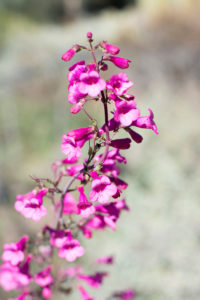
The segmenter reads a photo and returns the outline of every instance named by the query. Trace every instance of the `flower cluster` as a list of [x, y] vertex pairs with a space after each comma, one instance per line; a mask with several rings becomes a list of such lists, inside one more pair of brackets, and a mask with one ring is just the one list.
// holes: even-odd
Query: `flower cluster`
[[[77, 114], [82, 110], [90, 120], [87, 127], [79, 128], [69, 131], [62, 136], [61, 149], [65, 156], [61, 161], [57, 161], [52, 164], [53, 179], [31, 177], [36, 183], [35, 189], [24, 195], [18, 195], [14, 206], [17, 212], [21, 213], [24, 217], [38, 222], [47, 215], [47, 209], [43, 201], [50, 202], [54, 214], [50, 225], [44, 225], [36, 239], [32, 240], [24, 235], [17, 243], [5, 244], [2, 259], [3, 263], [0, 268], [0, 285], [7, 291], [14, 290], [18, 291], [18, 297], [9, 299], [23, 300], [50, 299], [58, 292], [69, 295], [76, 286], [82, 300], [94, 299], [83, 286], [84, 282], [92, 288], [98, 289], [109, 274], [98, 270], [93, 274], [85, 274], [82, 267], [78, 264], [74, 267], [62, 268], [53, 261], [53, 257], [57, 257], [68, 263], [74, 262], [84, 255], [83, 238], [91, 239], [97, 230], [115, 230], [122, 211], [128, 211], [129, 207], [121, 193], [129, 186], [120, 176], [120, 169], [119, 164], [126, 164], [126, 159], [119, 150], [125, 150], [131, 147], [132, 142], [141, 143], [143, 138], [134, 128], [152, 129], [158, 135], [157, 127], [154, 121], [153, 112], [149, 108], [149, 115], [142, 116], [134, 97], [129, 91], [133, 86], [126, 73], [121, 71], [106, 79], [101, 76], [106, 71], [110, 62], [120, 69], [128, 68], [131, 60], [117, 56], [120, 51], [118, 47], [103, 41], [94, 46], [91, 32], [87, 32], [89, 47], [76, 44], [62, 55], [62, 60], [69, 62], [81, 49], [90, 52], [94, 62], [87, 64], [82, 59], [69, 67], [68, 80], [68, 100], [71, 105], [70, 113]], [[90, 100], [102, 106], [105, 122], [99, 126], [96, 120], [86, 111], [86, 105]], [[123, 291], [115, 291], [108, 299], [133, 299], [137, 295], [131, 288]], [[113, 256], [106, 256], [97, 259], [95, 263], [109, 265], [113, 263]], [[104, 53], [98, 61], [94, 52], [98, 49]], [[88, 150], [88, 156], [81, 159], [84, 145]], [[122, 130], [126, 136], [122, 138], [115, 137]], [[68, 178], [67, 183], [63, 182]]]

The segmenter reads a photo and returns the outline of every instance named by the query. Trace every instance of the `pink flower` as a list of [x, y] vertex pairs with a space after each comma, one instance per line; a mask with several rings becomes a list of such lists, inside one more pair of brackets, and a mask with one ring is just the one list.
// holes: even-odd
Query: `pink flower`
[[94, 126], [90, 126], [90, 127], [76, 129], [69, 131], [68, 130], [67, 136], [69, 137], [73, 137], [75, 141], [78, 141], [84, 138], [89, 134], [94, 132]]
[[35, 281], [39, 286], [44, 287], [51, 285], [53, 282], [53, 278], [51, 274], [51, 268], [49, 265], [47, 268], [41, 271], [35, 275]]
[[61, 60], [68, 61], [72, 59], [76, 52], [72, 47], [71, 49], [70, 49], [63, 54], [61, 58], [63, 59]]
[[72, 107], [71, 106], [70, 112], [74, 114], [76, 114], [81, 110], [82, 110], [83, 107], [86, 101], [86, 99], [81, 99], [83, 100], [79, 100], [81, 101], [77, 103]]
[[91, 39], [93, 35], [92, 32], [87, 32], [87, 38], [90, 39]]
[[62, 230], [55, 230], [49, 227], [45, 227], [47, 228], [45, 229], [49, 231], [51, 236], [50, 237], [50, 244], [55, 247], [60, 248], [61, 248], [64, 243], [65, 243], [66, 239], [67, 236], [66, 231]]
[[128, 138], [124, 138], [122, 139], [117, 139], [113, 140], [110, 142], [110, 146], [114, 147], [115, 148], [125, 150], [130, 148], [131, 140]]
[[119, 122], [124, 126], [129, 126], [133, 123], [132, 122], [138, 119], [140, 115], [140, 113], [139, 109], [136, 108], [136, 104], [134, 100], [128, 102], [124, 101], [115, 101], [116, 109], [114, 116], [115, 121]]
[[79, 208], [79, 213], [83, 218], [87, 218], [91, 215], [95, 213], [95, 208], [87, 199], [86, 195], [84, 194], [84, 190], [83, 186], [79, 186], [78, 189], [78, 190], [80, 194], [79, 199], [78, 210]]
[[98, 201], [101, 203], [107, 203], [109, 200], [111, 196], [115, 195], [117, 191], [117, 187], [115, 185], [111, 183], [110, 179], [106, 176], [102, 176], [98, 177], [96, 176], [92, 183], [92, 189], [90, 192], [89, 196], [91, 200], [92, 201], [94, 202]]
[[120, 163], [122, 163], [126, 164], [127, 162], [126, 158], [120, 154], [118, 149], [113, 149], [109, 151], [107, 157], [105, 158], [109, 159], [116, 160]]
[[129, 62], [130, 64], [131, 60], [119, 57], [113, 56], [104, 55], [103, 58], [104, 60], [108, 60], [115, 64], [118, 67], [122, 69], [125, 69], [129, 67]]
[[63, 59], [61, 60], [67, 61], [71, 60], [75, 54], [76, 52], [80, 50], [80, 46], [78, 45], [74, 45], [73, 47], [63, 54], [61, 58]]
[[96, 260], [96, 263], [101, 264], [113, 264], [113, 256], [105, 256], [107, 257], [102, 257]]
[[[113, 149], [109, 151], [107, 155], [105, 160], [104, 161], [102, 168], [104, 168], [104, 165], [109, 166], [113, 165], [114, 163], [115, 165], [115, 159], [116, 159], [114, 155], [112, 155], [113, 152], [111, 151], [116, 151], [114, 152], [116, 153], [120, 151], [117, 149]], [[101, 160], [102, 156], [102, 155], [102, 154], [95, 157], [95, 161], [98, 162]], [[102, 172], [102, 169], [101, 170]]]
[[76, 266], [72, 267], [62, 270], [62, 276], [66, 277], [64, 276], [76, 277], [78, 273], [79, 274], [82, 273], [82, 268], [79, 266]]
[[74, 158], [78, 158], [77, 159], [82, 155], [80, 147], [78, 146], [74, 138], [72, 137], [66, 136], [68, 135], [63, 135], [62, 137], [62, 141], [61, 148], [62, 152], [66, 155], [69, 160], [74, 160]]
[[70, 84], [76, 83], [76, 82], [80, 80], [80, 78], [81, 74], [87, 71], [87, 68], [85, 64], [85, 61], [81, 61], [79, 62], [78, 62], [72, 66], [70, 67], [70, 71], [68, 75], [68, 79]]
[[86, 141], [92, 139], [94, 135], [93, 132], [94, 132], [94, 128], [93, 126], [89, 126], [91, 127], [76, 129], [68, 132], [67, 135], [63, 135], [62, 139], [63, 141], [61, 147], [63, 152], [66, 154], [68, 153], [68, 159], [74, 159], [74, 157], [77, 157], [78, 158], [81, 152], [80, 148], [82, 148]]
[[80, 285], [79, 284], [78, 288], [81, 294], [82, 300], [96, 300], [90, 296], [84, 288]]
[[[109, 227], [113, 230], [117, 229], [116, 228], [116, 223], [119, 218], [122, 209], [123, 210], [129, 210], [128, 206], [125, 203], [124, 199], [122, 200], [121, 200], [109, 203], [110, 204], [100, 205], [96, 206], [96, 212], [102, 213], [101, 214], [101, 218], [103, 218], [104, 227], [107, 225]], [[93, 225], [91, 226], [94, 228], [95, 228], [91, 221], [90, 220], [89, 226]]]
[[68, 70], [71, 72], [72, 71], [77, 67], [75, 66], [84, 65], [85, 65], [85, 61], [83, 60], [81, 61], [79, 61], [75, 63], [71, 66], [70, 66]]
[[50, 287], [46, 286], [48, 287], [44, 287], [42, 290], [42, 295], [44, 299], [50, 299], [52, 295], [52, 293]]
[[69, 91], [68, 98], [69, 103], [74, 104], [78, 103], [79, 101], [84, 99], [87, 95], [87, 93], [81, 93], [79, 90], [79, 83], [73, 83], [75, 84], [70, 84], [68, 88]]
[[151, 109], [148, 109], [149, 113], [149, 116], [140, 117], [131, 124], [133, 125], [141, 128], [152, 129], [157, 135], [158, 133], [157, 127], [153, 119], [154, 117], [154, 115]]
[[78, 85], [78, 86], [80, 93], [85, 94], [86, 92], [89, 96], [94, 97], [98, 96], [102, 90], [104, 90], [106, 86], [106, 83], [104, 79], [100, 78], [98, 72], [96, 71], [92, 71], [88, 73], [82, 73], [80, 77], [80, 82]]
[[0, 284], [3, 288], [4, 290], [8, 291], [16, 289], [20, 289], [23, 288], [29, 284], [32, 279], [32, 278], [29, 273], [29, 263], [31, 259], [29, 255], [23, 265], [19, 266], [15, 266], [10, 264], [11, 263], [4, 263], [0, 268]]
[[27, 239], [28, 241], [28, 236], [23, 236], [21, 240], [16, 243], [6, 244], [4, 244], [4, 251], [2, 255], [2, 259], [4, 262], [8, 262], [12, 264], [13, 265], [17, 265], [24, 260], [24, 252], [26, 245]]
[[[107, 155], [102, 166], [101, 171], [103, 173], [106, 175], [112, 175], [113, 177], [117, 177], [120, 173], [120, 169], [118, 165], [117, 166], [116, 161], [120, 163], [125, 163], [126, 165], [126, 161], [125, 157], [121, 156], [120, 152], [119, 154], [119, 149], [115, 148], [115, 149], [110, 150]], [[95, 161], [97, 162], [101, 159], [102, 155], [100, 155], [95, 157]]]
[[[64, 199], [63, 214], [69, 214], [67, 215], [73, 214], [77, 214], [78, 212], [76, 201], [71, 193], [66, 193]], [[59, 201], [56, 207], [57, 209], [60, 208], [60, 203]]]
[[104, 277], [105, 277], [109, 274], [108, 273], [102, 272], [98, 272], [93, 275], [87, 275], [81, 274], [77, 275], [77, 278], [83, 280], [88, 283], [91, 287], [95, 288], [99, 288], [103, 281]]
[[110, 177], [111, 182], [113, 182], [117, 187], [119, 189], [125, 190], [128, 186], [128, 184], [124, 181], [121, 179], [117, 177]]
[[20, 268], [19, 267], [8, 264], [3, 264], [0, 268], [0, 284], [4, 290], [9, 291], [11, 290], [23, 288], [23, 287], [28, 285], [30, 281], [29, 277], [27, 275], [20, 272]]
[[70, 262], [74, 261], [79, 257], [84, 255], [84, 249], [80, 244], [78, 240], [72, 238], [70, 230], [67, 231], [67, 236], [63, 241], [63, 243], [61, 247], [58, 251], [58, 256], [65, 259]]
[[[83, 164], [80, 164], [76, 165], [67, 167], [66, 172], [69, 176], [73, 176], [78, 172], [83, 169], [84, 165]], [[83, 180], [83, 174], [81, 173], [77, 178], [77, 179], [82, 180]]]
[[126, 73], [122, 72], [123, 73], [116, 74], [111, 77], [107, 84], [107, 88], [110, 90], [111, 90], [118, 96], [120, 96], [124, 94], [129, 88], [133, 86], [133, 84], [132, 82], [128, 80], [128, 77]]
[[120, 51], [120, 49], [116, 46], [109, 44], [105, 42], [101, 42], [100, 45], [104, 50], [107, 54], [108, 53], [115, 55], [119, 53]]
[[33, 190], [33, 191], [24, 195], [17, 195], [17, 200], [15, 203], [15, 209], [19, 212], [26, 218], [31, 218], [35, 221], [37, 222], [48, 213], [47, 212], [46, 208], [43, 205], [43, 196], [47, 193], [47, 189], [45, 188], [44, 188], [38, 192], [37, 190]]
[[88, 71], [89, 74], [91, 71], [95, 71], [96, 69], [96, 64], [92, 63], [91, 63], [87, 65]]
[[[104, 216], [97, 214], [95, 214], [93, 218], [88, 221], [88, 223], [87, 223], [82, 226], [80, 226], [80, 228], [85, 236], [86, 238], [90, 238], [92, 235], [92, 233], [90, 229], [95, 229], [104, 230], [106, 226], [106, 224], [104, 220]], [[89, 231], [91, 236], [89, 236], [88, 237]]]
[[111, 175], [115, 177], [119, 175], [120, 173], [120, 169], [118, 165], [116, 164], [115, 160], [106, 158], [104, 161], [103, 165], [101, 169], [101, 172], [105, 174], [106, 175]]
[[82, 232], [85, 238], [90, 239], [92, 236], [92, 232], [87, 225], [88, 224], [83, 224], [85, 225], [79, 225], [79, 228]]

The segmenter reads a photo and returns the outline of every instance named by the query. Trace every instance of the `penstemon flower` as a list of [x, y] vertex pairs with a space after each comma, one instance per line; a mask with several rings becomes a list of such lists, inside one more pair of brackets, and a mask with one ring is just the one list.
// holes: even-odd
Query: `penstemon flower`
[[28, 236], [24, 236], [21, 240], [16, 243], [6, 244], [4, 244], [4, 251], [2, 255], [2, 259], [4, 262], [8, 262], [12, 265], [17, 265], [24, 260], [25, 256], [24, 253], [27, 241], [28, 241]]
[[19, 212], [26, 218], [32, 218], [34, 221], [39, 222], [41, 218], [45, 216], [48, 213], [44, 205], [43, 207], [43, 196], [46, 195], [48, 189], [44, 188], [38, 191], [36, 190], [34, 190], [31, 192], [24, 195], [17, 195], [17, 200], [15, 203], [15, 209]]
[[[127, 69], [132, 60], [116, 56], [121, 51], [118, 47], [103, 41], [94, 46], [92, 33], [88, 31], [87, 36], [89, 47], [77, 44], [63, 54], [62, 59], [67, 62], [73, 59], [76, 53], [83, 50], [91, 53], [93, 61], [88, 64], [83, 60], [74, 63], [69, 67], [68, 80], [68, 100], [71, 105], [70, 112], [75, 115], [82, 110], [88, 118], [88, 123], [82, 128], [76, 128], [65, 133], [62, 137], [61, 149], [65, 156], [59, 161], [52, 163], [53, 179], [32, 177], [36, 184], [35, 188], [30, 192], [24, 195], [18, 195], [15, 204], [15, 209], [26, 218], [39, 222], [47, 213], [51, 214], [50, 223], [43, 226], [37, 236], [31, 238], [24, 236], [16, 243], [5, 244], [2, 256], [3, 263], [0, 267], [0, 284], [5, 291], [16, 290], [19, 294], [13, 299], [24, 300], [54, 299], [58, 293], [68, 295], [76, 288], [80, 293], [81, 300], [94, 300], [81, 284], [86, 283], [92, 288], [100, 288], [108, 275], [107, 272], [97, 270], [91, 275], [85, 274], [79, 263], [79, 258], [85, 255], [82, 239], [91, 239], [96, 231], [100, 230], [106, 233], [107, 229], [116, 230], [117, 222], [124, 211], [130, 211], [123, 196], [123, 192], [129, 185], [121, 177], [119, 164], [126, 164], [127, 160], [120, 152], [130, 148], [133, 141], [140, 144], [144, 137], [135, 131], [135, 127], [142, 129], [150, 129], [158, 134], [152, 110], [149, 108], [149, 115], [141, 117], [140, 110], [137, 106], [134, 95], [126, 92], [134, 85], [125, 72], [117, 73], [108, 78], [102, 76], [108, 68], [107, 62], [111, 62], [120, 69]], [[98, 101], [101, 105], [105, 123], [99, 124], [87, 111], [85, 107], [89, 101]], [[132, 299], [136, 297], [135, 291], [131, 289], [113, 292], [108, 299]], [[112, 254], [96, 259], [95, 264], [112, 265], [114, 260]], [[103, 54], [98, 61], [95, 50], [102, 50]], [[83, 146], [89, 151], [87, 157], [83, 157]], [[123, 138], [116, 135], [120, 132], [124, 132]], [[73, 266], [69, 265], [74, 262]]]

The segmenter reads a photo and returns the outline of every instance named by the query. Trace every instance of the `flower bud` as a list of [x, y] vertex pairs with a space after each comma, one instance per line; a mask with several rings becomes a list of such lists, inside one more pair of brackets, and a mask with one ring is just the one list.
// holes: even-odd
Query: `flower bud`
[[102, 65], [100, 67], [101, 71], [107, 71], [108, 69], [108, 65], [106, 63], [102, 63]]
[[73, 47], [63, 54], [61, 58], [63, 59], [61, 60], [67, 61], [71, 60], [75, 54], [77, 52], [81, 50], [80, 46], [78, 45], [74, 45]]
[[93, 35], [92, 32], [87, 32], [87, 38], [90, 39], [91, 39]]
[[119, 53], [120, 51], [120, 49], [116, 46], [109, 44], [108, 44], [105, 42], [101, 42], [100, 45], [104, 50], [104, 52], [109, 53], [115, 55]]
[[113, 140], [110, 142], [110, 146], [111, 146], [118, 149], [124, 149], [122, 150], [128, 149], [130, 148], [131, 140], [128, 138], [124, 138], [122, 139], [117, 139]]
[[103, 58], [104, 60], [108, 60], [115, 64], [118, 67], [122, 69], [125, 69], [129, 67], [129, 62], [130, 64], [131, 60], [119, 57], [104, 55]]

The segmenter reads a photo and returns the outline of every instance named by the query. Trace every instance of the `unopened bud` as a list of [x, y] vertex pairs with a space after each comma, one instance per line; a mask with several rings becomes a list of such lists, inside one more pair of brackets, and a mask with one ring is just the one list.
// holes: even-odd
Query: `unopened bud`
[[87, 38], [90, 39], [91, 39], [93, 35], [92, 32], [87, 32]]

